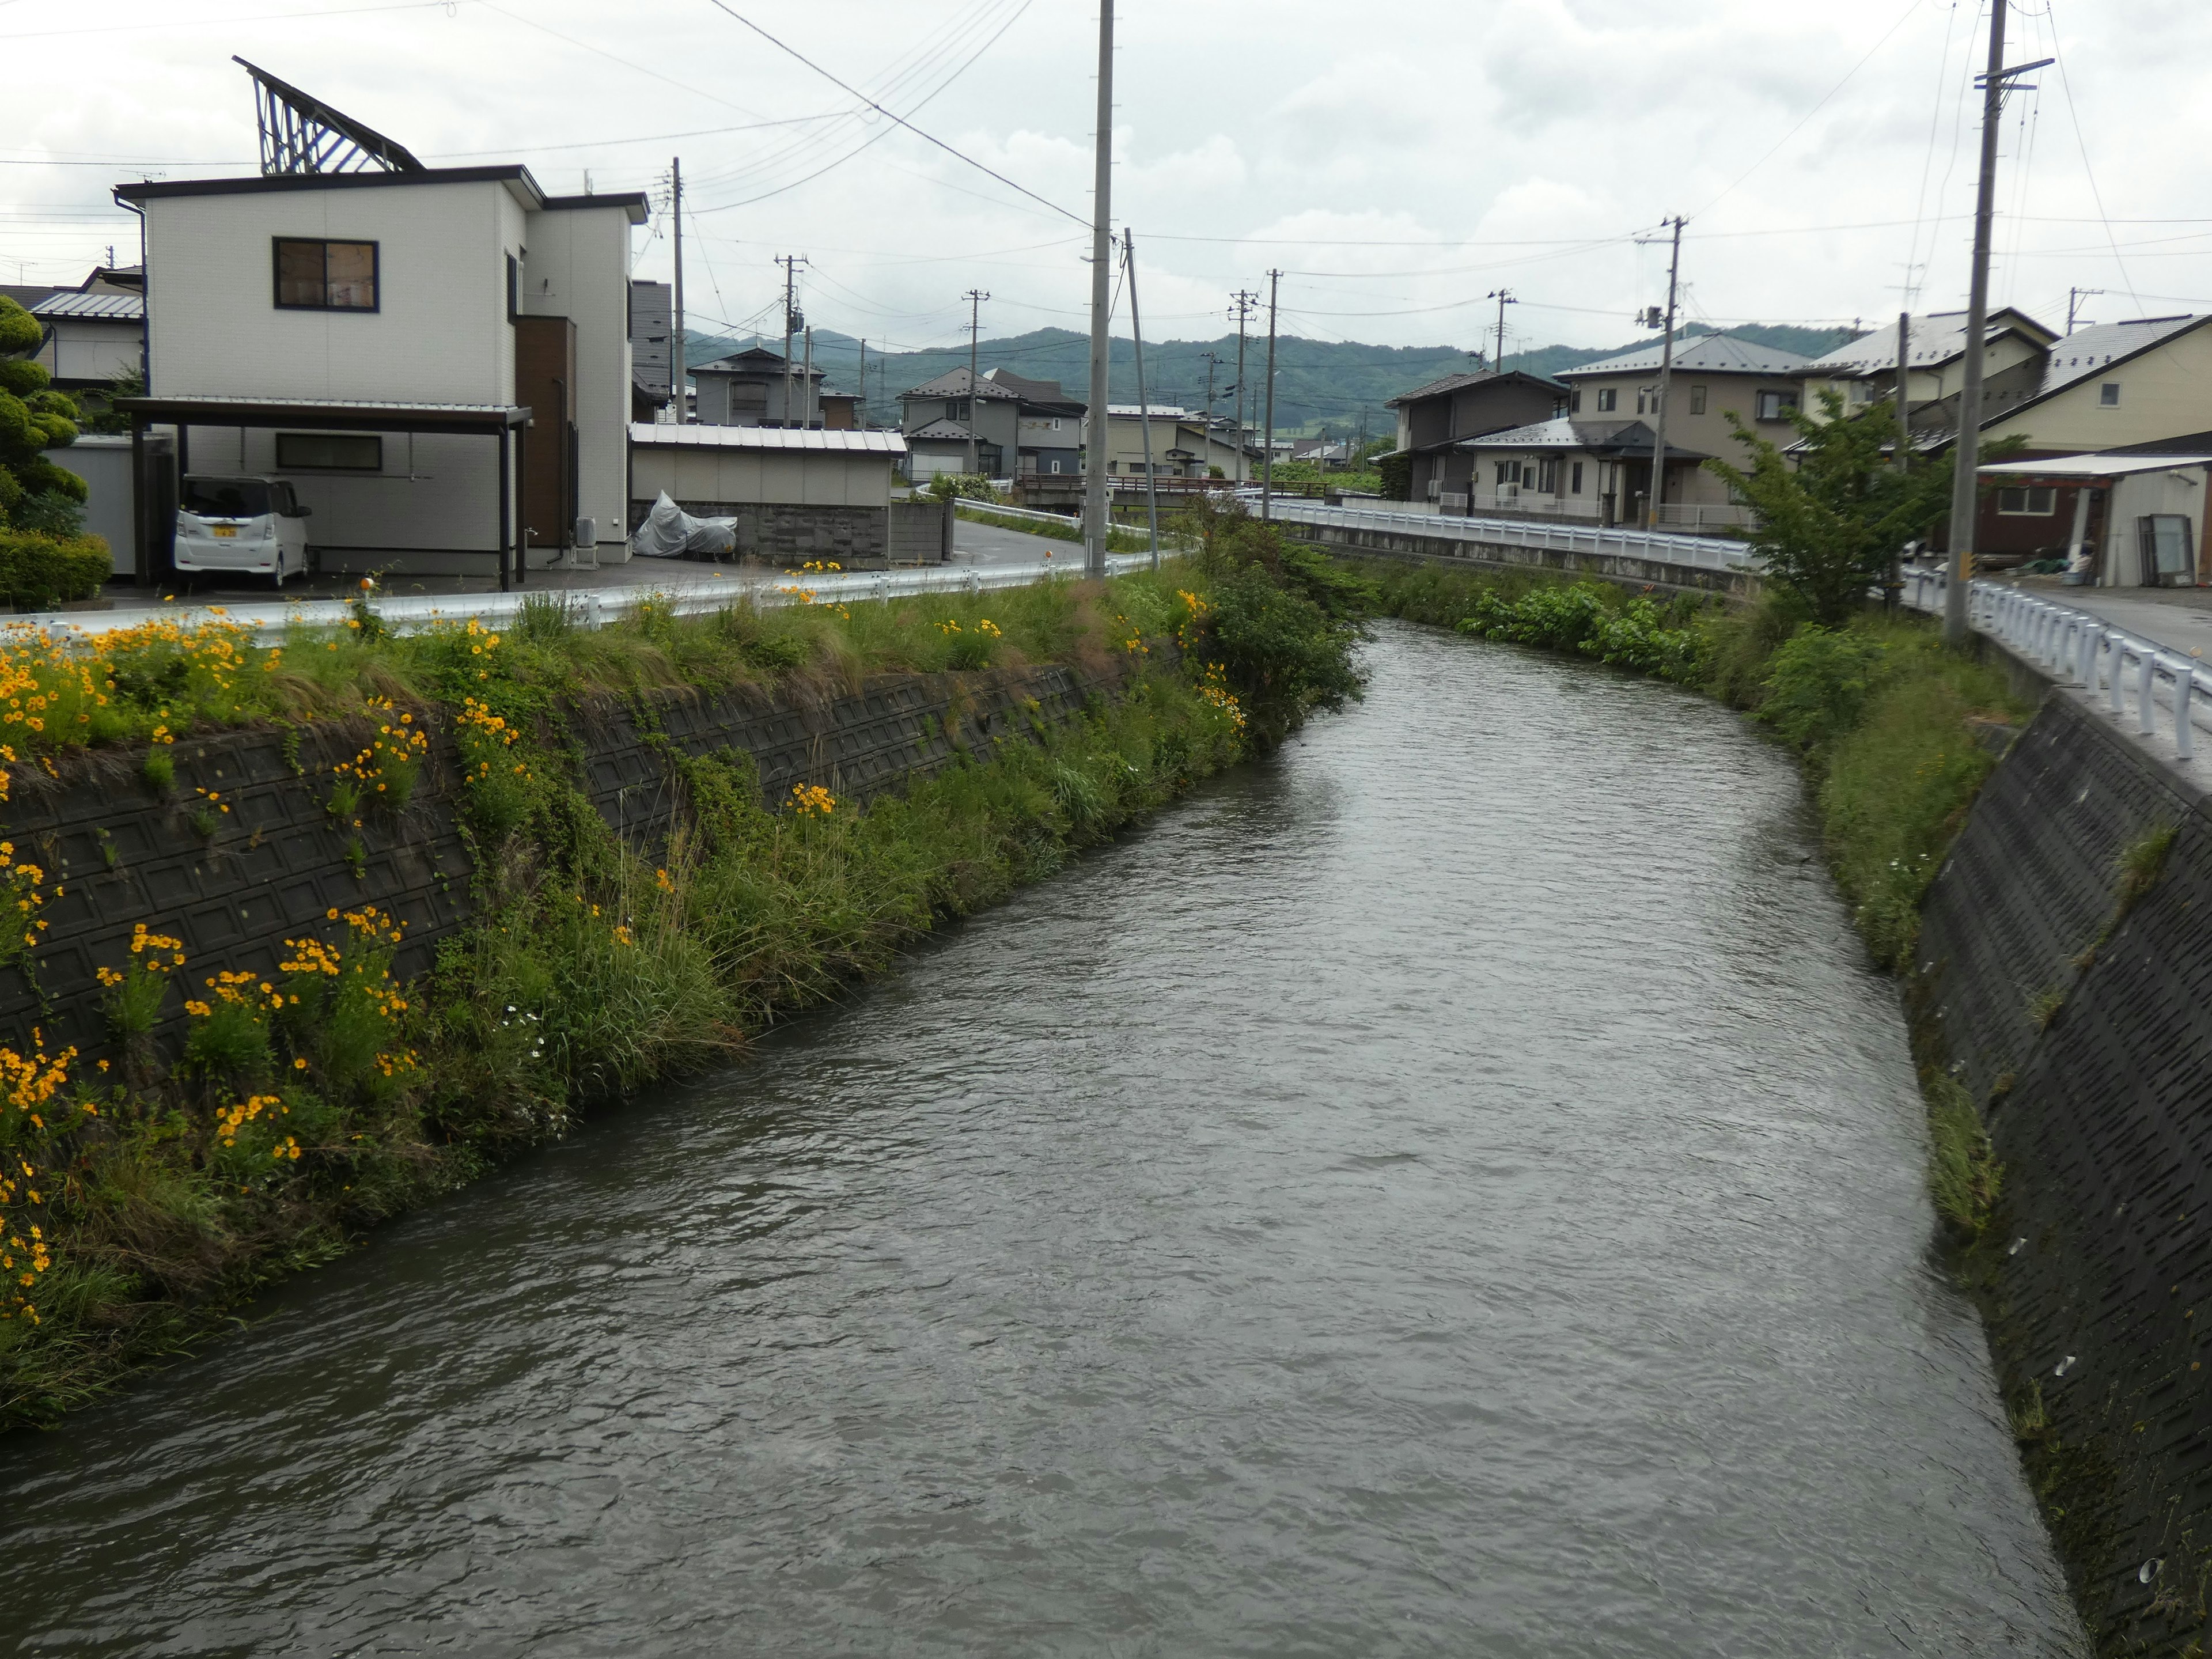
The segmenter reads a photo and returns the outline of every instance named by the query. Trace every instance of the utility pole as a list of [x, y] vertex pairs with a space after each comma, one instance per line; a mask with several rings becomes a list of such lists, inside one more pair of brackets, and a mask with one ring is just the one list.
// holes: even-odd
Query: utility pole
[[980, 440], [977, 434], [977, 419], [981, 404], [977, 386], [977, 366], [981, 303], [992, 297], [987, 291], [971, 289], [964, 295], [971, 303], [971, 341], [968, 405], [969, 416], [968, 425], [970, 435], [968, 472], [974, 474], [980, 471]]
[[1272, 477], [1274, 424], [1274, 389], [1278, 312], [1277, 302], [1280, 270], [1271, 270], [1268, 273], [1270, 280], [1269, 305], [1269, 322], [1265, 397], [1266, 419], [1266, 448], [1263, 458], [1262, 521], [1270, 520], [1272, 514]]
[[1238, 327], [1238, 344], [1237, 391], [1238, 394], [1236, 477], [1239, 483], [1248, 482], [1249, 473], [1246, 455], [1249, 424], [1247, 416], [1247, 383], [1246, 363], [1247, 320], [1256, 307], [1257, 295], [1250, 291], [1239, 289], [1234, 297], [1232, 313]]
[[803, 320], [795, 303], [795, 269], [798, 264], [808, 262], [806, 256], [776, 256], [775, 262], [785, 267], [786, 284], [782, 344], [782, 397], [779, 412], [779, 425], [787, 428], [792, 426], [792, 340]]
[[1984, 91], [1983, 128], [1963, 377], [1954, 453], [1954, 477], [1949, 527], [1950, 570], [1946, 592], [1944, 639], [1954, 648], [1963, 647], [1966, 640], [1968, 588], [1972, 577], [1978, 507], [1978, 468], [1984, 382], [1989, 279], [1998, 144], [2004, 94], [2010, 78], [2050, 63], [2050, 58], [2008, 69], [2002, 64], [2008, 0], [1993, 0], [1986, 71], [1979, 79]]
[[1672, 243], [1667, 306], [1663, 323], [1662, 356], [1654, 424], [1654, 446], [1651, 483], [1648, 501], [1647, 529], [1657, 530], [1663, 501], [1666, 418], [1674, 334], [1679, 274], [1680, 244], [1685, 221], [1678, 215], [1672, 221]]
[[1215, 438], [1214, 418], [1216, 372], [1220, 360], [1218, 354], [1210, 350], [1201, 355], [1207, 366], [1206, 409], [1206, 455], [1210, 458]]
[[1148, 528], [1152, 568], [1159, 568], [1159, 552], [1156, 475], [1154, 468], [1150, 422], [1149, 397], [1145, 377], [1140, 315], [1139, 308], [1133, 233], [1126, 226], [1123, 235], [1124, 252], [1132, 307], [1132, 319], [1139, 410], [1139, 419], [1146, 477]]
[[1504, 362], [1505, 307], [1518, 302], [1509, 289], [1491, 291], [1486, 297], [1497, 300], [1498, 303], [1496, 332], [1496, 350], [1493, 361], [1495, 374], [1503, 374]]
[[[1894, 395], [1898, 471], [1902, 477], [1909, 475], [1911, 459], [1911, 430], [1909, 416], [1909, 364], [1910, 313], [1900, 312], [1898, 321]], [[1899, 605], [1902, 590], [1900, 551], [1893, 550], [1884, 587], [1885, 611], [1893, 613]]]
[[805, 351], [801, 394], [801, 428], [811, 428], [814, 422], [816, 410], [814, 390], [813, 351], [811, 325], [808, 322], [804, 328]]
[[866, 360], [866, 343], [864, 336], [860, 341], [860, 364], [858, 378], [858, 403], [856, 411], [856, 421], [860, 429], [867, 429], [869, 426], [869, 402], [866, 389], [867, 364]]
[[1084, 531], [1086, 575], [1096, 580], [1105, 577], [1109, 547], [1109, 489], [1106, 471], [1109, 424], [1109, 239], [1114, 0], [1099, 0], [1099, 34], [1094, 167], [1094, 211], [1091, 257], [1093, 265], [1090, 351], [1090, 381], [1085, 426], [1085, 461]]
[[684, 424], [687, 416], [687, 402], [684, 328], [684, 272], [682, 246], [682, 199], [680, 158], [672, 158], [671, 222], [672, 226], [674, 271], [672, 290], [672, 324], [670, 342], [672, 400], [676, 424]]
[[2065, 333], [2069, 337], [2075, 331], [2080, 301], [2090, 296], [2102, 295], [2108, 291], [2092, 288], [2070, 288]]

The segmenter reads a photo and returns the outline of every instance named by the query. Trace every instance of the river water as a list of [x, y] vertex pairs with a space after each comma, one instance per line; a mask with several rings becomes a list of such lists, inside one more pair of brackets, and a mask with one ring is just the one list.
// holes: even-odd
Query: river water
[[460, 1654], [2072, 1655], [2086, 1650], [2014, 1459], [1973, 1314], [1931, 1261], [1921, 1122], [1893, 986], [1867, 969], [1812, 848], [1793, 767], [1724, 711], [1666, 687], [1392, 623], [1370, 649], [1370, 700], [927, 950], [842, 1008], [783, 1030], [737, 1069], [617, 1111], [268, 1297], [250, 1328], [43, 1435], [0, 1444], [1, 1650], [72, 1655]]

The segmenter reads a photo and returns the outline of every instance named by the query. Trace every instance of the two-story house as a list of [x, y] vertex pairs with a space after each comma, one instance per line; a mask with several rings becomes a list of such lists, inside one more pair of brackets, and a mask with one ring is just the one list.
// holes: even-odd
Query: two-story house
[[1395, 411], [1398, 425], [1397, 452], [1410, 456], [1411, 499], [1436, 502], [1443, 513], [1466, 513], [1473, 485], [1474, 458], [1461, 446], [1465, 440], [1545, 421], [1559, 411], [1566, 395], [1560, 384], [1519, 371], [1499, 373], [1486, 369], [1446, 376], [1389, 399], [1384, 406]]
[[910, 478], [918, 484], [940, 472], [977, 473], [994, 477], [1007, 476], [1007, 464], [1019, 450], [1022, 394], [985, 376], [975, 377], [971, 386], [969, 369], [963, 364], [901, 394], [902, 427], [908, 447]]
[[[501, 576], [560, 557], [580, 517], [593, 520], [599, 556], [626, 558], [628, 426], [634, 386], [629, 338], [631, 231], [647, 214], [643, 194], [549, 196], [521, 165], [429, 168], [391, 146], [408, 164], [383, 170], [124, 184], [114, 197], [143, 217], [148, 277], [147, 395], [120, 402], [138, 428], [172, 427], [180, 471], [281, 477], [311, 512], [310, 552], [323, 569], [481, 572], [495, 558]], [[149, 514], [139, 574], [158, 577], [163, 530]]]
[[1083, 400], [1070, 396], [1058, 380], [1031, 379], [1000, 367], [987, 371], [983, 378], [991, 384], [1015, 393], [1019, 399], [1012, 476], [1020, 478], [1077, 475], [1081, 471], [1085, 406]]
[[852, 398], [839, 398], [835, 410], [828, 405], [825, 372], [798, 362], [787, 362], [781, 354], [758, 344], [690, 368], [696, 390], [696, 418], [699, 424], [793, 428], [851, 425]]

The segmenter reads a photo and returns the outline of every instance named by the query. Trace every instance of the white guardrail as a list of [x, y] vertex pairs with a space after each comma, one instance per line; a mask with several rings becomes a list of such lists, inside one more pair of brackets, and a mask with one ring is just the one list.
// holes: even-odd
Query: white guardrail
[[[2212, 727], [2212, 679], [2196, 657], [2117, 626], [2097, 616], [2007, 584], [1977, 579], [1969, 586], [1968, 625], [2005, 644], [2021, 657], [2051, 673], [2060, 683], [2078, 685], [2094, 700], [2100, 698], [2116, 723], [2133, 718], [2135, 732], [2146, 738], [2155, 736], [2163, 724], [2179, 760], [2192, 758], [2194, 726]], [[1921, 611], [1941, 611], [1949, 578], [1946, 570], [1908, 569], [1905, 602]]]
[[1273, 516], [1284, 522], [1357, 529], [1398, 530], [1437, 538], [1518, 545], [1537, 549], [1625, 556], [1713, 571], [1731, 572], [1750, 568], [1741, 544], [1712, 537], [1668, 532], [1647, 532], [1504, 519], [1455, 517], [1365, 507], [1333, 507], [1301, 500], [1277, 500], [1272, 506]]
[[[580, 627], [596, 629], [623, 619], [651, 604], [678, 615], [709, 614], [743, 601], [763, 608], [800, 602], [809, 593], [815, 603], [868, 601], [943, 592], [974, 593], [1082, 576], [1080, 556], [1067, 562], [908, 568], [873, 572], [761, 572], [743, 576], [586, 588], [537, 587], [508, 593], [450, 596], [376, 596], [369, 602], [379, 618], [393, 633], [410, 634], [475, 620], [497, 629], [512, 627], [526, 604], [557, 599]], [[131, 611], [39, 613], [6, 620], [8, 628], [34, 629], [60, 641], [133, 627], [157, 618], [186, 627], [219, 620], [259, 629], [343, 628], [352, 616], [349, 600], [323, 600], [161, 606]], [[1149, 567], [1149, 555], [1115, 555], [1107, 561], [1109, 575]]]

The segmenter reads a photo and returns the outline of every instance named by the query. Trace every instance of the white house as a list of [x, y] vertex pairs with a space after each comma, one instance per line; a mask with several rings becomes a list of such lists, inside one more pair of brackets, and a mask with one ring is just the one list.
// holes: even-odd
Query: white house
[[549, 564], [564, 555], [578, 519], [592, 519], [601, 560], [627, 557], [632, 230], [647, 216], [643, 194], [548, 197], [523, 166], [432, 168], [125, 184], [115, 198], [143, 216], [148, 279], [147, 395], [122, 403], [139, 427], [174, 426], [180, 471], [283, 476], [312, 512], [308, 545], [322, 569], [469, 573]]

